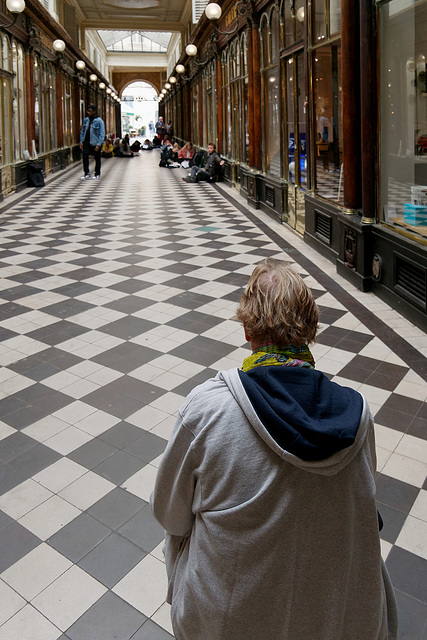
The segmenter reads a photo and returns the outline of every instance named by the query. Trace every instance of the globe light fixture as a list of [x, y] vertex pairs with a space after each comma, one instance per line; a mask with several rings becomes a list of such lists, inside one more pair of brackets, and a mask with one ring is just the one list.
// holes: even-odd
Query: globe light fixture
[[97, 78], [96, 74], [92, 73], [89, 77], [90, 81], [95, 82], [96, 82], [98, 78]]
[[101, 89], [105, 89], [106, 86], [104, 82], [100, 82], [99, 84], [99, 88]]
[[54, 41], [52, 45], [54, 50], [57, 52], [62, 52], [65, 50], [66, 46], [65, 42], [63, 40], [59, 39], [58, 39]]
[[77, 60], [75, 64], [76, 68], [80, 71], [84, 70], [86, 66], [84, 61], [82, 60]]
[[171, 89], [171, 85], [168, 81], [165, 85], [165, 87], [167, 90]]
[[188, 56], [192, 57], [197, 55], [197, 49], [196, 45], [192, 44], [188, 44], [185, 50]]
[[208, 19], [211, 20], [216, 20], [216, 21], [220, 19], [222, 13], [222, 9], [221, 8], [218, 4], [213, 2], [213, 3], [208, 4], [205, 9], [205, 13]]
[[177, 81], [176, 77], [172, 76], [169, 78], [169, 82], [173, 84], [177, 82]]
[[6, 0], [6, 6], [8, 10], [12, 13], [20, 14], [21, 13], [25, 10], [26, 5], [25, 4], [25, 0]]
[[112, 92], [111, 87], [110, 89], [109, 86], [106, 90], [106, 92], [109, 96]]
[[178, 64], [176, 67], [176, 72], [180, 74], [184, 73], [185, 71], [185, 66], [181, 64]]
[[300, 7], [297, 11], [296, 13], [296, 17], [299, 22], [304, 22], [305, 15], [305, 11], [304, 7]]

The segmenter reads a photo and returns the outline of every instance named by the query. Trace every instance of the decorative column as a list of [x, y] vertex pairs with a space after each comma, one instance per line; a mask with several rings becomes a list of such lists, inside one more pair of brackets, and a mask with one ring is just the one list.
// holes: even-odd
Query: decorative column
[[259, 30], [257, 21], [252, 21], [252, 34], [251, 38], [252, 44], [252, 78], [251, 78], [253, 89], [253, 138], [251, 141], [251, 145], [254, 154], [253, 159], [253, 166], [257, 169], [262, 170], [262, 130], [261, 107], [261, 93], [260, 56], [260, 43]]
[[254, 99], [253, 65], [253, 41], [251, 25], [249, 23], [246, 35], [247, 33], [247, 52], [248, 70], [247, 68], [248, 76], [248, 102], [247, 106], [248, 112], [249, 147], [249, 165], [254, 168], [256, 164], [255, 157], [255, 146], [253, 142], [255, 137]]
[[25, 81], [27, 90], [26, 93], [26, 107], [27, 129], [27, 147], [30, 151], [32, 147], [32, 140], [35, 140], [35, 116], [34, 93], [34, 82], [33, 69], [34, 61], [33, 56], [30, 51], [26, 51], [25, 60]]
[[222, 79], [222, 67], [221, 60], [218, 56], [217, 60], [216, 71], [216, 96], [217, 112], [216, 116], [217, 120], [217, 148], [219, 153], [221, 154], [224, 152], [223, 147], [223, 102]]
[[341, 39], [342, 47], [342, 90], [343, 112], [343, 142], [344, 166], [343, 170], [344, 178], [344, 208], [343, 213], [353, 214], [361, 205], [361, 141], [360, 108], [360, 74], [359, 63], [360, 59], [359, 28], [359, 0], [342, 0], [341, 8], [342, 14], [342, 35]]
[[360, 0], [360, 57], [361, 79], [361, 162], [362, 184], [362, 223], [375, 224], [376, 199], [378, 167], [377, 160], [377, 135], [376, 131], [377, 117], [376, 77], [375, 60], [375, 43], [376, 39], [374, 3], [370, 0]]
[[57, 132], [57, 140], [58, 148], [62, 148], [64, 145], [64, 132], [63, 109], [63, 91], [62, 74], [60, 68], [61, 67], [57, 67], [56, 76], [56, 110]]

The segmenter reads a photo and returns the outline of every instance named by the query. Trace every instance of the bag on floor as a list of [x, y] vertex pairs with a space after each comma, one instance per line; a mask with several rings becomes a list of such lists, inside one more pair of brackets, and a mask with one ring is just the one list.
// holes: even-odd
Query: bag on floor
[[42, 171], [43, 168], [41, 163], [29, 163], [27, 166], [27, 187], [41, 187], [45, 186], [45, 183]]

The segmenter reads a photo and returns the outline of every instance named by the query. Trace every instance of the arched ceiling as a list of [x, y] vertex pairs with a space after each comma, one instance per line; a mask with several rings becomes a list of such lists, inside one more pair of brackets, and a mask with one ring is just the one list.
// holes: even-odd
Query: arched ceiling
[[181, 32], [185, 25], [184, 19], [185, 9], [188, 4], [188, 0], [74, 0], [73, 3], [79, 14], [79, 22], [84, 29], [108, 29], [135, 30], [176, 31]]

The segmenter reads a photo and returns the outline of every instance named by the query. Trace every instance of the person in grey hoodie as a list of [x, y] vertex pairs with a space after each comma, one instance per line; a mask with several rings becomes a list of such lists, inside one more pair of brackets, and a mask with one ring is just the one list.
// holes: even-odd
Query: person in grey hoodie
[[375, 500], [375, 474], [376, 462], [373, 419], [366, 401], [356, 390], [338, 385], [316, 370], [308, 345], [315, 340], [319, 315], [314, 298], [301, 277], [284, 263], [269, 258], [255, 268], [238, 308], [237, 317], [243, 324], [247, 341], [251, 342], [252, 354], [245, 359], [242, 368], [223, 371], [193, 390], [185, 400], [159, 468], [151, 500], [153, 512], [166, 531], [165, 556], [169, 584], [167, 596], [176, 640], [397, 640], [397, 617], [394, 593], [380, 552], [379, 523]]

